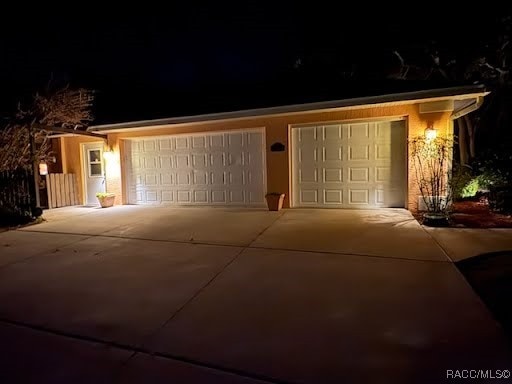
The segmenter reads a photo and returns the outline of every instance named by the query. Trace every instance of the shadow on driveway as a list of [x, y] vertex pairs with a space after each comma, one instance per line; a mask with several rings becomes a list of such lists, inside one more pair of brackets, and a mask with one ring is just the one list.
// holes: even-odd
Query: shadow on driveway
[[510, 305], [512, 296], [512, 250], [488, 253], [468, 259], [456, 263], [458, 268], [487, 306], [497, 321], [500, 322], [507, 336], [509, 342], [512, 346], [512, 306]]

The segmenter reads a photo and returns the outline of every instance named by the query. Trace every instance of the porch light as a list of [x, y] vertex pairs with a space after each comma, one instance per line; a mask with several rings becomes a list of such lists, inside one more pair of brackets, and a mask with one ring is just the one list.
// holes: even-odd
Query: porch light
[[426, 128], [424, 133], [425, 135], [426, 140], [431, 141], [429, 140], [434, 140], [437, 136], [437, 130], [431, 126]]
[[108, 150], [103, 152], [103, 156], [105, 160], [110, 161], [114, 156], [114, 152], [112, 150]]
[[48, 175], [48, 166], [45, 162], [41, 162], [40, 164], [39, 162], [39, 174], [42, 176]]

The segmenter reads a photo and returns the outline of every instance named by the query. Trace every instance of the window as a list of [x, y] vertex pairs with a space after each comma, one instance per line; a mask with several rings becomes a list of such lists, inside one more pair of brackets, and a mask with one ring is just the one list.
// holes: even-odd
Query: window
[[101, 150], [96, 149], [94, 150], [88, 150], [88, 157], [89, 173], [89, 177], [102, 177], [103, 175], [102, 169], [101, 154]]

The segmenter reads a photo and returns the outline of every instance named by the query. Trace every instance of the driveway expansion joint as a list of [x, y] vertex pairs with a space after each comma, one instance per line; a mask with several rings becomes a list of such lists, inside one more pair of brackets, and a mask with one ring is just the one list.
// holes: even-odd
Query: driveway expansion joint
[[121, 373], [120, 370], [126, 367], [129, 363], [137, 354], [141, 354], [153, 357], [159, 357], [164, 359], [171, 360], [190, 365], [240, 377], [259, 381], [263, 383], [274, 384], [295, 384], [295, 383], [267, 377], [263, 375], [252, 373], [208, 363], [188, 358], [184, 356], [155, 352], [139, 347], [111, 341], [107, 341], [97, 338], [69, 333], [41, 326], [32, 325], [24, 322], [8, 320], [0, 317], [0, 324], [3, 324], [31, 330], [31, 331], [44, 333], [52, 336], [65, 338], [86, 343], [98, 344], [108, 348], [116, 348], [121, 350], [134, 352], [120, 364], [119, 370], [115, 376]]
[[429, 232], [431, 231], [426, 230], [424, 226], [423, 225], [419, 225], [422, 229], [434, 242], [441, 250], [450, 263], [454, 264], [455, 263], [451, 257], [450, 258], [449, 254], [436, 238]]
[[[67, 247], [89, 239], [93, 237], [94, 236], [86, 235], [75, 235], [78, 236], [84, 236], [84, 238], [79, 239], [75, 241], [62, 245], [51, 250], [42, 251], [22, 259], [16, 260], [13, 261], [4, 265], [0, 266], [0, 271], [1, 271], [6, 268], [16, 264], [22, 263], [26, 261], [30, 260], [36, 257], [45, 255], [50, 254], [54, 254], [60, 251], [60, 248], [65, 247]], [[48, 234], [53, 234], [53, 232], [52, 232]], [[31, 232], [33, 231], [28, 231]]]
[[[228, 262], [210, 279], [201, 287], [183, 304], [175, 311], [171, 315], [168, 319], [163, 322], [162, 325], [145, 337], [146, 340], [150, 340], [153, 337], [175, 318], [180, 312], [182, 312], [185, 307], [197, 298], [200, 294], [202, 292], [220, 275], [243, 253], [246, 248], [244, 247]], [[141, 343], [141, 348], [144, 348], [144, 342]]]

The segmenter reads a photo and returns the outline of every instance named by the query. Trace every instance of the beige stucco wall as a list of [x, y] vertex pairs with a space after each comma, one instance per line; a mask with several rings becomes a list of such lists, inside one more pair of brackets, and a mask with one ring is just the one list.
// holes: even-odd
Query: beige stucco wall
[[[267, 187], [268, 191], [286, 193], [285, 207], [289, 207], [289, 197], [291, 193], [289, 151], [289, 134], [290, 126], [300, 124], [333, 121], [343, 121], [392, 117], [405, 117], [407, 121], [408, 133], [409, 138], [423, 133], [425, 128], [431, 123], [438, 130], [440, 135], [452, 134], [452, 127], [449, 112], [419, 114], [419, 104], [403, 105], [357, 109], [353, 109], [295, 115], [286, 115], [275, 117], [263, 117], [216, 122], [168, 126], [160, 127], [156, 129], [108, 134], [108, 143], [114, 151], [114, 156], [107, 165], [107, 191], [117, 193], [116, 204], [126, 203], [126, 195], [123, 177], [124, 172], [122, 159], [124, 155], [123, 150], [123, 140], [129, 138], [214, 131], [221, 131], [249, 128], [265, 128], [266, 136], [266, 143]], [[80, 153], [80, 142], [94, 141], [93, 138], [64, 138], [67, 153], [74, 154], [65, 158], [68, 169], [80, 174], [81, 165], [80, 158], [75, 155]], [[414, 180], [410, 177], [413, 173], [409, 164], [408, 191], [408, 198], [407, 207], [411, 210], [417, 210], [417, 188]], [[270, 145], [275, 142], [283, 142], [287, 149], [283, 152], [270, 152]]]
[[91, 142], [99, 142], [104, 141], [100, 138], [97, 138], [84, 136], [75, 136], [71, 137], [61, 137], [61, 146], [62, 168], [63, 173], [72, 173], [76, 175], [76, 179], [78, 195], [78, 199], [83, 205], [84, 201], [84, 196], [82, 163], [83, 159], [81, 144]]

